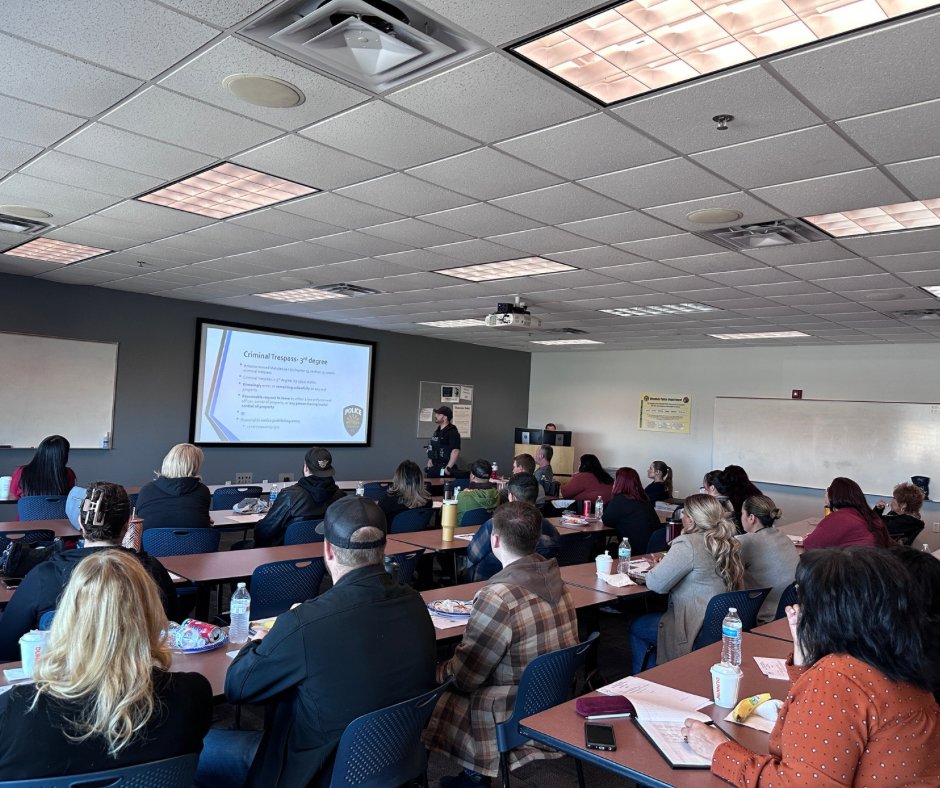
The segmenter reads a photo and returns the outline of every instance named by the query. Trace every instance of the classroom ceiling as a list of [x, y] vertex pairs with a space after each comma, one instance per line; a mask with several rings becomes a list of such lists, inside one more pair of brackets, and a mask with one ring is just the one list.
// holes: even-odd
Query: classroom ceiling
[[[71, 0], [63, 3], [11, 0], [0, 17], [0, 203], [48, 210], [46, 237], [114, 251], [68, 266], [0, 254], [0, 272], [77, 285], [86, 285], [528, 351], [560, 350], [532, 342], [566, 338], [563, 328], [600, 343], [570, 350], [728, 346], [708, 334], [797, 331], [811, 335], [787, 344], [940, 342], [940, 318], [896, 317], [895, 311], [940, 309], [940, 301], [921, 288], [940, 285], [940, 227], [732, 252], [701, 235], [721, 225], [699, 225], [686, 218], [696, 208], [739, 210], [743, 224], [940, 198], [940, 11], [934, 10], [604, 108], [506, 53], [507, 46], [602, 5], [581, 0], [425, 0], [421, 5], [482, 42], [482, 49], [457, 64], [376, 94], [264, 50], [239, 34], [259, 12], [282, 3], [259, 0]], [[211, 219], [133, 199], [225, 160], [321, 190], [315, 194], [225, 220]], [[235, 72], [271, 75], [299, 87], [307, 100], [289, 109], [254, 107], [225, 91], [221, 81]], [[444, 269], [532, 256], [560, 262], [576, 270], [476, 283], [441, 274]], [[520, 294], [543, 325], [534, 332], [478, 327], [445, 329], [418, 325], [421, 321], [481, 318]], [[274, 301], [257, 294], [341, 282], [379, 290], [376, 294], [301, 303]], [[713, 306], [713, 312], [618, 317], [599, 310], [686, 304]], [[24, 243], [24, 235], [0, 230], [0, 251]], [[718, 113], [735, 116], [725, 132], [711, 119]]]

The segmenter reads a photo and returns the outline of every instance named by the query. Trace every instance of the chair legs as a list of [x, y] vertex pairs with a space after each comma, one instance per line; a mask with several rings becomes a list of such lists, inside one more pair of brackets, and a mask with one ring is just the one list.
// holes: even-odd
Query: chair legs
[[[508, 758], [508, 752], [500, 753], [500, 773], [502, 780], [502, 788], [510, 788], [510, 774]], [[579, 788], [585, 788], [585, 783], [582, 763], [580, 759], [574, 758], [578, 781]]]
[[580, 759], [575, 759], [576, 768], [578, 780], [579, 788], [585, 788], [585, 784], [582, 763]]

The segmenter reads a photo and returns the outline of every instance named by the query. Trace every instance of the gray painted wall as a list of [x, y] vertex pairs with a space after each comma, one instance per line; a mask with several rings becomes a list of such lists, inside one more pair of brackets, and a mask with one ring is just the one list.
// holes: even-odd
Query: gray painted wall
[[[473, 439], [464, 441], [463, 458], [468, 461], [478, 456], [497, 460], [502, 470], [511, 467], [514, 427], [527, 424], [530, 354], [358, 328], [343, 325], [92, 287], [81, 287], [10, 275], [0, 275], [0, 330], [120, 343], [114, 432], [111, 450], [74, 450], [69, 461], [80, 481], [111, 480], [134, 486], [150, 480], [170, 445], [188, 440], [196, 317], [316, 333], [341, 338], [374, 340], [377, 344], [373, 405], [372, 447], [335, 449], [334, 462], [340, 479], [386, 478], [405, 457], [424, 463], [423, 441], [416, 439], [416, 414], [419, 380], [444, 380], [474, 385]], [[301, 474], [303, 449], [209, 448], [201, 476], [209, 483], [222, 483], [240, 471], [252, 471], [255, 480], [274, 479], [280, 471]], [[0, 449], [0, 473], [7, 474], [31, 458], [32, 451]], [[3, 369], [0, 376], [15, 375], [16, 370]]]

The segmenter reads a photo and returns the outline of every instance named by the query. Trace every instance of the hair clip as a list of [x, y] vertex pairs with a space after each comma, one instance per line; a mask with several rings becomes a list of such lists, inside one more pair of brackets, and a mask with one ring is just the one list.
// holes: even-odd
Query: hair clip
[[98, 488], [90, 491], [88, 496], [84, 500], [82, 506], [80, 521], [83, 527], [94, 526], [100, 526], [104, 524], [104, 514], [102, 507], [104, 492], [102, 489]]

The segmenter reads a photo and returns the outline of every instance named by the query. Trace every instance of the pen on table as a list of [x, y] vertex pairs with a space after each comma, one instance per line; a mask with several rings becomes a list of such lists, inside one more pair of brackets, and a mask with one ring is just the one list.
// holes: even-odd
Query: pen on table
[[632, 713], [628, 712], [622, 713], [617, 713], [594, 715], [590, 715], [585, 717], [586, 720], [598, 720], [605, 719], [626, 718], [633, 717]]

